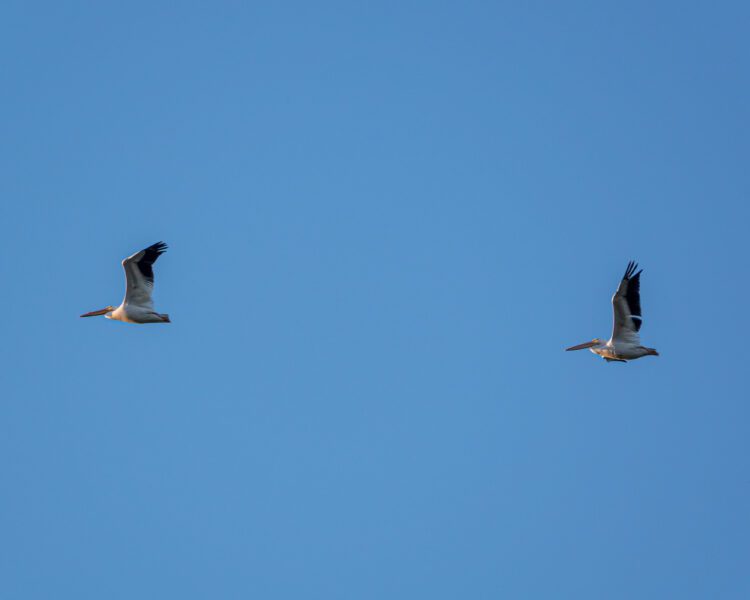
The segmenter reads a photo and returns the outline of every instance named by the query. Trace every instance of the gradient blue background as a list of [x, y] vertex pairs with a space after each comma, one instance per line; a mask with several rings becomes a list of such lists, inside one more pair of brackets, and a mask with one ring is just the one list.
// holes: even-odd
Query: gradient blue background
[[[750, 598], [750, 479], [747, 326], [748, 287], [750, 10], [745, 3], [456, 2], [134, 3], [5, 3], [0, 13], [2, 259], [0, 451], [0, 595], [4, 598], [138, 599]], [[643, 342], [662, 354], [622, 366], [562, 348], [611, 333], [611, 296], [630, 258], [642, 262]], [[77, 315], [122, 301], [122, 257], [163, 238], [171, 247], [156, 265], [156, 307], [173, 318], [171, 326], [131, 326]]]

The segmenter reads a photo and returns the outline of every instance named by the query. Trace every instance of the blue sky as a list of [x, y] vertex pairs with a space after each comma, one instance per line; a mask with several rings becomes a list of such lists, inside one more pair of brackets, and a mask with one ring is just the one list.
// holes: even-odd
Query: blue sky
[[[327, 598], [748, 598], [750, 462], [744, 318], [748, 299], [749, 11], [745, 3], [434, 3], [147, 3], [113, 4], [7, 2], [0, 13], [2, 257], [2, 400], [0, 404], [0, 586], [3, 598], [41, 598]], [[643, 342], [662, 354], [621, 366], [562, 348], [611, 333], [611, 296], [630, 258], [642, 265]], [[131, 326], [77, 315], [121, 301], [124, 285], [120, 259], [160, 239], [171, 247], [156, 265], [156, 307], [174, 320], [170, 326]]]

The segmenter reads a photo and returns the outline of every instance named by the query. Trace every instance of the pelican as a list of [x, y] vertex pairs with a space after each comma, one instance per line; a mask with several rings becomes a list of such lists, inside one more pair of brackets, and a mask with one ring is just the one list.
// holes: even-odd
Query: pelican
[[158, 242], [121, 261], [126, 275], [126, 292], [124, 300], [119, 307], [107, 306], [106, 308], [81, 315], [83, 317], [104, 316], [108, 319], [117, 320], [128, 323], [170, 323], [169, 315], [155, 312], [152, 299], [154, 276], [152, 267], [160, 255], [166, 251], [167, 245], [163, 242]]
[[638, 267], [637, 263], [630, 261], [623, 277], [616, 292], [612, 298], [614, 317], [614, 324], [611, 338], [606, 342], [598, 338], [582, 344], [567, 348], [566, 352], [588, 348], [592, 352], [602, 357], [608, 362], [625, 362], [647, 356], [659, 356], [658, 352], [652, 348], [645, 347], [640, 344], [639, 332], [642, 322], [640, 298], [640, 277], [642, 270], [635, 272]]

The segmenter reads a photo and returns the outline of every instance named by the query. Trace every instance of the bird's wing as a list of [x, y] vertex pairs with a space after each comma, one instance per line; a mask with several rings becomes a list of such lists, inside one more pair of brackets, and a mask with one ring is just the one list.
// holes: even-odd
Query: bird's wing
[[126, 275], [126, 293], [124, 303], [148, 308], [153, 310], [152, 294], [154, 283], [153, 265], [161, 254], [166, 251], [167, 245], [163, 242], [158, 242], [121, 261]]
[[614, 322], [612, 336], [612, 341], [640, 345], [639, 331], [642, 323], [640, 296], [640, 275], [642, 270], [636, 272], [638, 265], [631, 260], [616, 292], [612, 298], [614, 317]]

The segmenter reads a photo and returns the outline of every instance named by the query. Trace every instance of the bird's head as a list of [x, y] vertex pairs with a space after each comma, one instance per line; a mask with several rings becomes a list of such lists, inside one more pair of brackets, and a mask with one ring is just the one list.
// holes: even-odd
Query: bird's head
[[596, 338], [592, 340], [592, 341], [580, 344], [572, 347], [566, 348], [566, 351], [570, 351], [579, 350], [590, 348], [601, 345], [603, 340]]
[[105, 307], [105, 308], [80, 315], [82, 317], [86, 317], [101, 316], [103, 315], [109, 317], [108, 313], [110, 313], [116, 309], [116, 307], [110, 306]]

